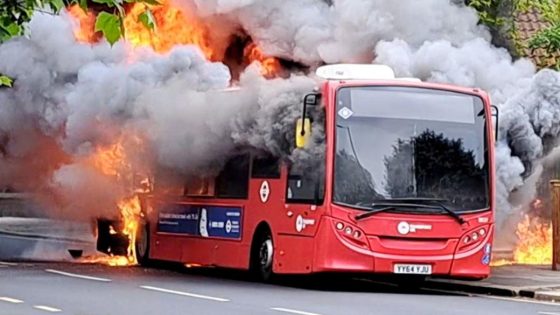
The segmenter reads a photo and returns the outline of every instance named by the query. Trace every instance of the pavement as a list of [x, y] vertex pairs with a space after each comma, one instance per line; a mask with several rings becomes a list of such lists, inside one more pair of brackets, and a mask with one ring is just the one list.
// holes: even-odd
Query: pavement
[[470, 281], [447, 279], [429, 279], [428, 282], [431, 287], [447, 290], [455, 290], [469, 293], [482, 294], [511, 297], [521, 297], [547, 301], [560, 302], [560, 271], [553, 271], [551, 266], [521, 265], [508, 265], [493, 267], [490, 278], [480, 281]]
[[[95, 254], [95, 241], [89, 224], [47, 219], [0, 217], [0, 240], [5, 240], [0, 243], [0, 259], [53, 260], [72, 261], [67, 251], [68, 248], [83, 249], [85, 255]], [[423, 289], [438, 290], [471, 294], [526, 298], [547, 301], [560, 302], [560, 271], [552, 271], [550, 266], [513, 265], [493, 267], [491, 277], [481, 281], [470, 281], [434, 278], [429, 280], [423, 285]]]
[[84, 256], [92, 256], [96, 254], [95, 243], [95, 239], [93, 235], [91, 226], [89, 224], [58, 220], [39, 218], [24, 218], [0, 217], [0, 259], [9, 260], [55, 261], [71, 261], [73, 259], [67, 250], [72, 249], [77, 249], [83, 251]]
[[34, 238], [55, 239], [59, 240], [76, 241], [89, 242], [93, 241], [93, 229], [91, 225], [87, 223], [43, 218], [8, 217], [0, 217], [0, 233], [5, 234]]
[[271, 284], [267, 284], [248, 281], [246, 273], [220, 269], [187, 269], [183, 267], [158, 266], [154, 268], [128, 267], [124, 268], [87, 264], [22, 262], [8, 263], [0, 262], [0, 315], [38, 315], [52, 313], [83, 315], [142, 315], [163, 314], [167, 315], [206, 314], [248, 315], [255, 314], [285, 315], [294, 314], [299, 315], [432, 315], [436, 314], [457, 315], [485, 314], [498, 315], [560, 315], [560, 304], [539, 301], [478, 295], [471, 295], [420, 289], [403, 290], [398, 287], [362, 281], [355, 279], [340, 279], [305, 277], [290, 277]]

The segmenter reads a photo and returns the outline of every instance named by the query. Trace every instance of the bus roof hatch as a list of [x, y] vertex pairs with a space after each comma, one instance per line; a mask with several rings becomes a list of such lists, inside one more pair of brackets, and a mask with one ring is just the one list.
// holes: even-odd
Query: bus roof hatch
[[394, 71], [389, 66], [372, 64], [336, 64], [332, 65], [327, 65], [319, 67], [316, 71], [316, 75], [324, 79], [331, 80], [394, 80], [395, 76]]

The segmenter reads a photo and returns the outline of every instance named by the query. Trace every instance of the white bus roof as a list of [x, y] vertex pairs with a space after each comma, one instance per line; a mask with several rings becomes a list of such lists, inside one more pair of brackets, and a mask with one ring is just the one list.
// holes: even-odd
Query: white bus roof
[[316, 71], [316, 75], [321, 78], [329, 80], [401, 80], [418, 82], [420, 80], [416, 78], [396, 78], [393, 69], [386, 65], [370, 64], [334, 64], [332, 65], [327, 65], [319, 67]]

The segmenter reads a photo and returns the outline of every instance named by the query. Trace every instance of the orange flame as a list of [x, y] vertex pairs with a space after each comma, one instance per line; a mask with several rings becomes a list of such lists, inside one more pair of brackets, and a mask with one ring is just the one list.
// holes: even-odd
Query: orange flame
[[[162, 1], [160, 5], [151, 6], [139, 3], [135, 3], [126, 15], [124, 22], [125, 37], [128, 42], [135, 46], [148, 46], [157, 52], [166, 52], [177, 45], [183, 45], [192, 44], [198, 46], [208, 59], [213, 59], [214, 52], [208, 41], [208, 31], [205, 26], [196, 21], [187, 18], [186, 14], [178, 8], [173, 6], [167, 1]], [[140, 16], [148, 7], [151, 11], [156, 25], [152, 31], [139, 21]]]
[[[128, 9], [123, 21], [125, 39], [134, 46], [144, 46], [151, 47], [155, 52], [163, 53], [168, 51], [175, 46], [192, 44], [198, 46], [205, 56], [212, 61], [215, 58], [214, 51], [210, 45], [208, 39], [208, 31], [206, 27], [199, 22], [188, 18], [186, 14], [178, 8], [170, 4], [168, 0], [164, 0], [158, 5], [149, 5], [141, 3], [134, 3]], [[79, 22], [79, 28], [75, 29], [74, 33], [77, 40], [81, 42], [94, 43], [98, 41], [101, 37], [94, 29], [96, 16], [91, 10], [86, 13], [77, 5], [73, 5], [68, 8], [69, 14]], [[154, 25], [153, 29], [147, 28], [140, 20], [140, 16], [149, 9], [153, 17]]]
[[[521, 222], [517, 226], [516, 234], [518, 238], [518, 242], [514, 250], [512, 259], [500, 259], [492, 262], [492, 266], [497, 266], [517, 264], [534, 265], [544, 265], [552, 263], [552, 238], [553, 230], [551, 222], [545, 222], [540, 218], [536, 216], [532, 217], [526, 214]], [[539, 207], [542, 202], [539, 201], [534, 204]]]
[[[225, 45], [221, 43], [212, 43], [211, 38], [210, 28], [188, 12], [172, 4], [170, 0], [163, 0], [157, 5], [150, 5], [143, 3], [126, 4], [126, 11], [123, 22], [124, 39], [134, 47], [149, 47], [159, 53], [164, 53], [179, 45], [196, 45], [208, 60], [219, 61], [223, 58], [224, 50], [216, 47]], [[77, 4], [68, 8], [70, 15], [79, 22], [79, 27], [74, 31], [76, 39], [81, 42], [94, 43], [100, 40], [102, 36], [94, 30], [96, 14], [90, 10], [86, 13]], [[263, 76], [270, 78], [276, 77], [281, 72], [282, 66], [277, 58], [266, 56], [255, 43], [251, 43], [244, 48], [243, 61], [248, 63], [257, 62], [262, 69]], [[139, 18], [149, 10], [154, 27], [149, 29]]]
[[547, 264], [551, 264], [552, 260], [552, 224], [543, 222], [541, 218], [528, 216], [530, 215], [525, 215], [523, 221], [518, 224], [517, 231], [516, 233], [519, 239], [519, 243], [514, 251], [514, 262], [520, 264], [536, 264], [540, 265]]
[[128, 237], [129, 241], [127, 249], [127, 254], [128, 264], [134, 265], [138, 263], [136, 256], [135, 246], [135, 242], [138, 229], [139, 223], [142, 217], [140, 202], [138, 196], [134, 195], [121, 201], [118, 206], [120, 210], [123, 221], [123, 228], [122, 233]]
[[79, 27], [74, 28], [74, 36], [79, 42], [90, 43], [96, 42], [100, 39], [99, 35], [95, 33], [94, 29], [96, 17], [94, 13], [90, 11], [86, 12], [78, 5], [73, 5], [68, 8], [69, 14], [79, 23]]
[[266, 77], [276, 77], [281, 70], [281, 66], [279, 60], [273, 57], [267, 57], [255, 43], [252, 43], [246, 46], [244, 50], [244, 55], [246, 59], [250, 62], [258, 62], [262, 68], [261, 73]]
[[121, 173], [123, 169], [127, 167], [127, 163], [126, 156], [122, 142], [123, 141], [119, 141], [111, 146], [98, 148], [95, 154], [91, 157], [91, 161], [94, 167], [104, 175], [118, 178]]
[[[109, 234], [121, 234], [127, 237], [129, 241], [127, 249], [126, 256], [104, 255], [83, 258], [80, 262], [89, 263], [101, 263], [113, 266], [128, 266], [137, 264], [135, 249], [135, 243], [137, 230], [142, 217], [140, 201], [138, 195], [134, 194], [134, 187], [130, 187], [131, 196], [124, 198], [118, 202], [116, 206], [120, 213], [120, 218], [122, 222], [122, 228], [117, 230], [111, 225]], [[125, 184], [129, 183], [127, 176], [131, 175], [132, 169], [124, 147], [125, 138], [121, 137], [115, 144], [108, 146], [98, 148], [88, 161], [98, 172], [111, 178], [120, 183]], [[142, 140], [138, 137], [129, 137], [127, 141], [132, 141], [136, 144]]]
[[[139, 199], [137, 195], [124, 199], [119, 202], [118, 207], [121, 213], [121, 218], [123, 221], [123, 227], [120, 232], [128, 238], [129, 242], [126, 256], [116, 256], [112, 254], [108, 255], [100, 255], [92, 257], [85, 257], [79, 261], [83, 263], [96, 263], [105, 264], [110, 266], [121, 267], [137, 265], [138, 263], [136, 256], [135, 244], [136, 236], [138, 231], [139, 223], [142, 218], [141, 208]], [[111, 226], [110, 234], [115, 234], [119, 233]]]

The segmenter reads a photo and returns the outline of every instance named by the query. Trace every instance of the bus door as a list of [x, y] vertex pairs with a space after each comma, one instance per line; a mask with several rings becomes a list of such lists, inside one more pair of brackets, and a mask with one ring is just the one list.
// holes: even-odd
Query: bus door
[[286, 195], [286, 202], [284, 210], [283, 208], [284, 215], [281, 220], [283, 223], [278, 231], [279, 235], [277, 245], [277, 272], [296, 272], [300, 273], [311, 272], [314, 243], [314, 238], [320, 219], [321, 213], [320, 209], [324, 198], [324, 173], [320, 171], [299, 171], [293, 167], [289, 167], [288, 171], [285, 191]]

